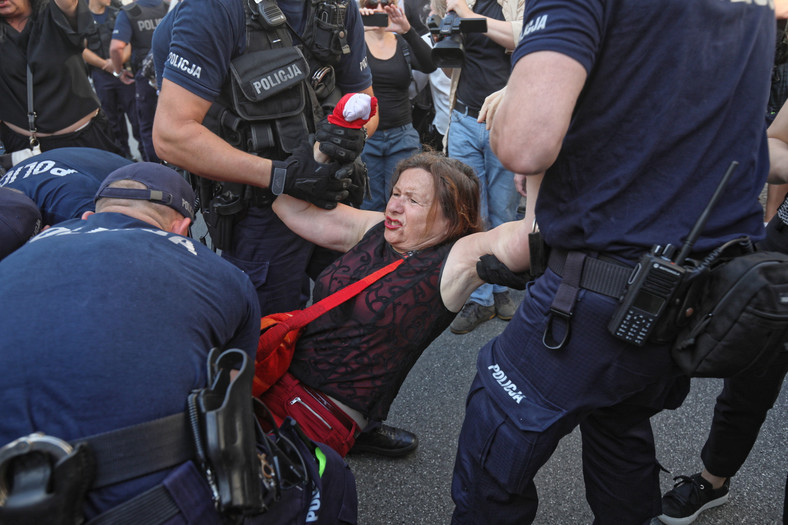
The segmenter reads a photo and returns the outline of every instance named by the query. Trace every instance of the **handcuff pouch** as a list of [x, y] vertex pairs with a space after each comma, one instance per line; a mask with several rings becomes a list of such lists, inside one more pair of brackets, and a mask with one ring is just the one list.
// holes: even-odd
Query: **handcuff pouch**
[[0, 449], [0, 523], [12, 523], [16, 525], [36, 525], [43, 523], [58, 525], [72, 525], [82, 523], [85, 497], [93, 482], [96, 468], [93, 456], [87, 444], [81, 443], [74, 446], [60, 439], [39, 432], [15, 440]]

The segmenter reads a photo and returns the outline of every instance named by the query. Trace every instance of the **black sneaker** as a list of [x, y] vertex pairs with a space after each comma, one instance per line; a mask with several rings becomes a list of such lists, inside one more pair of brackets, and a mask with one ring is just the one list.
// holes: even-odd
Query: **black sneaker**
[[728, 501], [729, 493], [729, 479], [726, 479], [722, 487], [714, 490], [711, 483], [705, 479], [699, 473], [692, 476], [677, 476], [674, 481], [678, 480], [673, 489], [666, 493], [662, 499], [662, 514], [657, 518], [663, 523], [669, 525], [688, 525], [694, 522], [701, 512], [713, 507], [721, 505]]

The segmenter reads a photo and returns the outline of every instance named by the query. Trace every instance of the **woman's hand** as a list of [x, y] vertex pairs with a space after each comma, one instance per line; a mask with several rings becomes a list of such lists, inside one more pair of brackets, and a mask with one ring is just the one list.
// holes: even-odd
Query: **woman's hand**
[[389, 22], [387, 29], [389, 31], [405, 34], [411, 29], [411, 26], [405, 15], [404, 10], [396, 5], [391, 4], [383, 8], [388, 16]]
[[447, 0], [446, 4], [447, 6], [447, 11], [453, 11], [461, 18], [470, 18], [477, 17], [480, 15], [476, 15], [467, 4], [465, 0]]

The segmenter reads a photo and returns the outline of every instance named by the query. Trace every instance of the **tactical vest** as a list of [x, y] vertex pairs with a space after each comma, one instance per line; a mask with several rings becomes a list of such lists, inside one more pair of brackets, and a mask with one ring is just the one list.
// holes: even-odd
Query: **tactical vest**
[[128, 16], [132, 31], [130, 41], [132, 52], [131, 62], [134, 73], [141, 67], [142, 61], [151, 49], [153, 34], [156, 27], [168, 11], [168, 4], [161, 2], [159, 5], [151, 7], [147, 6], [140, 6], [137, 1], [122, 8]]
[[274, 0], [244, 0], [246, 19], [246, 50], [244, 54], [232, 60], [229, 74], [218, 99], [209, 112], [204, 125], [235, 147], [271, 159], [281, 160], [289, 156], [315, 129], [315, 124], [324, 117], [323, 104], [331, 103], [331, 96], [335, 91], [333, 65], [337, 64], [343, 55], [350, 52], [344, 25], [348, 0], [310, 0], [305, 15], [306, 27], [298, 42], [294, 42], [294, 32]]
[[101, 24], [95, 23], [90, 31], [87, 35], [87, 48], [100, 57], [105, 59], [110, 58], [109, 49], [116, 18], [119, 10], [113, 7], [109, 6], [105, 10], [106, 16], [105, 21]]
[[[338, 64], [343, 55], [350, 53], [345, 23], [349, 0], [308, 0], [304, 16], [305, 28], [300, 36], [289, 24], [275, 0], [243, 0], [245, 13], [246, 51], [231, 61], [230, 70], [216, 102], [212, 105], [203, 121], [203, 125], [237, 149], [273, 160], [283, 160], [308, 139], [328, 107], [332, 109], [341, 96], [335, 86], [333, 65]], [[262, 207], [270, 205], [274, 195], [261, 188], [192, 177], [214, 247], [224, 250], [230, 247], [232, 228], [249, 206]]]

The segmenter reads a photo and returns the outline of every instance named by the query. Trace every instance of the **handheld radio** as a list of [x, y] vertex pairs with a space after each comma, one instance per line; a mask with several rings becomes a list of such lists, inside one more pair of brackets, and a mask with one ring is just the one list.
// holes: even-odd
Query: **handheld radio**
[[712, 209], [721, 196], [722, 192], [738, 163], [734, 160], [725, 173], [713, 196], [690, 232], [679, 253], [674, 260], [675, 247], [669, 244], [664, 247], [656, 245], [647, 253], [643, 255], [631, 274], [624, 292], [619, 300], [619, 304], [608, 325], [609, 332], [616, 337], [639, 346], [643, 346], [675, 297], [676, 293], [685, 277], [689, 272], [683, 264], [706, 223]]

